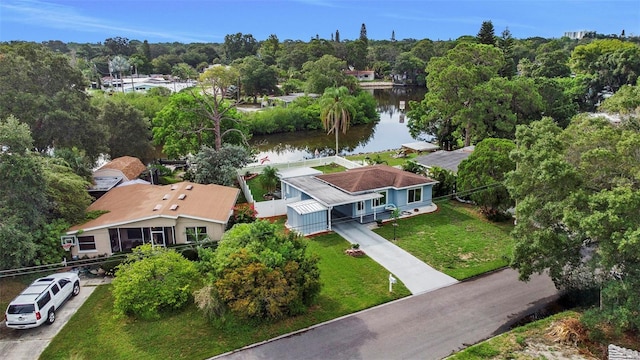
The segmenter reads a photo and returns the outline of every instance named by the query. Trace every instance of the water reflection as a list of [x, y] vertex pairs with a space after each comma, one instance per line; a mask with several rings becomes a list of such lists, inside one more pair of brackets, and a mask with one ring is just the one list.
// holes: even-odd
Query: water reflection
[[[417, 138], [411, 137], [407, 124], [406, 112], [410, 100], [421, 101], [426, 93], [426, 88], [408, 87], [393, 87], [395, 88], [373, 89], [368, 90], [374, 95], [378, 104], [377, 110], [380, 115], [379, 123], [350, 127], [346, 134], [339, 133], [339, 150], [341, 154], [348, 155], [360, 153], [381, 151], [400, 148], [401, 144], [421, 140], [430, 140], [431, 138], [428, 134], [424, 134]], [[303, 132], [276, 134], [264, 136], [255, 136], [252, 140], [252, 145], [258, 149], [259, 153], [257, 159], [267, 159], [271, 162], [282, 162], [295, 161], [316, 156], [332, 155], [335, 148], [335, 138], [334, 134], [327, 135], [325, 131], [314, 131], [312, 132]], [[400, 110], [400, 101], [405, 101], [405, 110]]]

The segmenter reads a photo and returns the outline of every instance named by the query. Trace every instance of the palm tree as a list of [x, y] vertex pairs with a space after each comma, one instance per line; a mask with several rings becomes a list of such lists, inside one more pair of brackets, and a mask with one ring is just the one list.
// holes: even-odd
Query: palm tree
[[320, 116], [324, 128], [329, 134], [333, 131], [335, 134], [336, 145], [335, 154], [337, 156], [339, 152], [338, 141], [338, 133], [341, 129], [345, 135], [350, 124], [350, 120], [355, 113], [355, 108], [353, 105], [354, 97], [349, 92], [348, 87], [342, 86], [338, 88], [327, 88], [320, 100], [320, 104], [321, 112]]
[[269, 194], [272, 194], [276, 189], [279, 182], [279, 173], [277, 168], [270, 166], [266, 166], [263, 170], [259, 178], [260, 184], [267, 190]]
[[122, 75], [123, 71], [130, 70], [130, 63], [124, 56], [118, 55], [113, 58], [113, 59], [109, 61], [109, 68], [110, 72], [116, 72], [119, 74], [120, 82], [122, 90], [124, 94], [124, 83], [122, 79]]

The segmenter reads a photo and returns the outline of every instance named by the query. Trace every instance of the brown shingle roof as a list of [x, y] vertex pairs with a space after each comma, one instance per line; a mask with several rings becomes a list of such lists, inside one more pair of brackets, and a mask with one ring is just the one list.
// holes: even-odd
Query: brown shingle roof
[[129, 156], [122, 156], [124, 157], [119, 157], [102, 166], [98, 171], [102, 169], [111, 169], [120, 170], [127, 179], [125, 180], [132, 180], [137, 178], [140, 174], [146, 170], [146, 166], [137, 158]]
[[402, 188], [436, 182], [429, 178], [398, 169], [387, 165], [375, 165], [371, 166], [350, 169], [344, 172], [333, 173], [316, 176], [317, 178], [343, 190], [347, 192], [354, 193], [365, 191], [392, 187], [397, 188]]
[[[139, 220], [160, 217], [187, 217], [223, 223], [227, 222], [240, 190], [236, 188], [210, 184], [206, 185], [184, 182], [164, 186], [158, 185], [135, 184], [127, 186], [114, 188], [89, 206], [88, 211], [104, 210], [108, 212], [95, 219], [83, 224], [72, 227], [69, 231], [84, 230], [134, 222]], [[175, 210], [171, 210], [173, 205], [178, 205]], [[181, 195], [185, 195], [184, 199], [180, 199]]]

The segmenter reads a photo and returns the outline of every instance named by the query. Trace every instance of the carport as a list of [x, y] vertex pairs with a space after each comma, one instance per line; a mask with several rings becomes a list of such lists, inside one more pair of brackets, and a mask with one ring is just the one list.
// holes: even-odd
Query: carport
[[287, 227], [305, 235], [309, 235], [327, 231], [329, 227], [328, 214], [328, 208], [317, 201], [312, 199], [308, 199], [289, 204], [287, 206]]

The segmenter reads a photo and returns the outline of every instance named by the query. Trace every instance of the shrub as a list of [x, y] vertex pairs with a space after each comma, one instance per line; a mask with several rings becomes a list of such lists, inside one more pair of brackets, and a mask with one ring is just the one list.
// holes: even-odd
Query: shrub
[[257, 216], [257, 212], [255, 209], [254, 204], [246, 203], [236, 205], [233, 209], [233, 215], [230, 220], [228, 224], [228, 230], [236, 224], [247, 223], [251, 223], [255, 221]]
[[220, 298], [230, 310], [242, 318], [265, 319], [276, 319], [304, 312], [315, 300], [320, 290], [318, 259], [306, 253], [306, 245], [302, 237], [292, 232], [286, 234], [276, 225], [264, 220], [259, 220], [250, 224], [238, 224], [226, 233], [215, 252], [204, 250], [200, 251], [201, 262], [198, 267], [212, 276], [214, 286]]
[[116, 276], [113, 282], [114, 310], [118, 316], [132, 316], [144, 319], [154, 319], [159, 318], [162, 311], [179, 309], [186, 305], [193, 290], [192, 286], [198, 277], [198, 273], [194, 264], [175, 251], [159, 247], [152, 248], [149, 243], [135, 248], [132, 253], [128, 255], [126, 261], [117, 267]]

